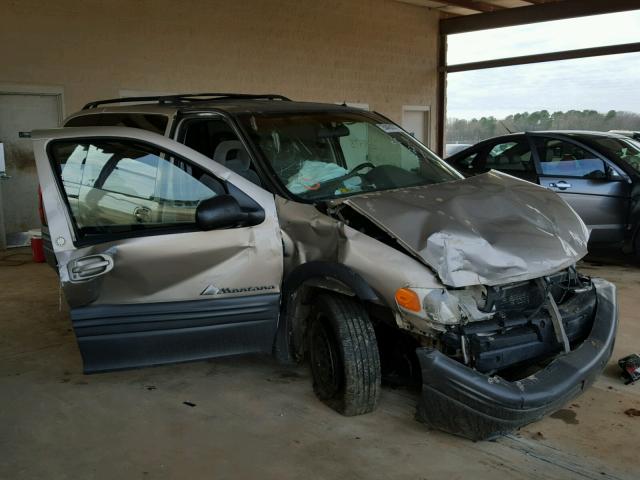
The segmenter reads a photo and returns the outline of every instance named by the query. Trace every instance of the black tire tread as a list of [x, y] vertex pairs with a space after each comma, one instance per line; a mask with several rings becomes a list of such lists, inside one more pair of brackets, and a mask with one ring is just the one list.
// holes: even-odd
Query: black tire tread
[[324, 401], [328, 405], [345, 416], [352, 416], [368, 413], [374, 410], [379, 400], [381, 379], [380, 359], [374, 329], [365, 310], [362, 305], [352, 298], [336, 294], [319, 294], [315, 300], [316, 306], [324, 311], [337, 340], [344, 371], [344, 387], [340, 393], [333, 398]]

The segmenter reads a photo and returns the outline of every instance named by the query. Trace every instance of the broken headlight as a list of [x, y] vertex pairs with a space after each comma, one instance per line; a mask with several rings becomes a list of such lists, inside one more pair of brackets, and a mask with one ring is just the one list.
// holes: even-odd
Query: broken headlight
[[401, 295], [396, 294], [396, 302], [401, 312], [405, 315], [412, 325], [420, 330], [431, 330], [446, 331], [447, 326], [474, 321], [491, 319], [494, 313], [481, 311], [479, 307], [483, 307], [486, 303], [486, 291], [484, 287], [478, 286], [459, 290], [449, 290], [445, 288], [403, 288], [398, 291]]

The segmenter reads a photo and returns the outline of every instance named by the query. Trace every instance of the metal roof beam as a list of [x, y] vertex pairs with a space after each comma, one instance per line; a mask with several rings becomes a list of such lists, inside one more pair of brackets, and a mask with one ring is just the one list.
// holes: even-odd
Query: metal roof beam
[[440, 34], [453, 34], [541, 22], [601, 14], [640, 9], [640, 3], [636, 0], [565, 0], [551, 3], [539, 4], [465, 16], [454, 17], [440, 20]]
[[452, 73], [475, 70], [539, 63], [582, 58], [600, 56], [640, 52], [640, 42], [638, 43], [632, 43], [563, 51], [504, 58], [492, 60], [473, 62], [461, 64], [449, 65], [442, 69], [448, 73]]

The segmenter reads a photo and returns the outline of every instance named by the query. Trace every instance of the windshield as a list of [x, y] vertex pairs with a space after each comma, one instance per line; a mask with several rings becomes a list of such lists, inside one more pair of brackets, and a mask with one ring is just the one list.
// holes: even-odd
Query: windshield
[[359, 193], [439, 183], [464, 178], [400, 128], [383, 119], [350, 112], [338, 113], [302, 113], [244, 117], [241, 121], [281, 182], [289, 192], [304, 199], [313, 200], [325, 200]]
[[618, 160], [632, 167], [636, 172], [640, 173], [640, 143], [637, 142], [631, 139], [624, 139], [608, 137], [593, 137], [592, 140], [606, 153], [608, 157], [614, 160]]

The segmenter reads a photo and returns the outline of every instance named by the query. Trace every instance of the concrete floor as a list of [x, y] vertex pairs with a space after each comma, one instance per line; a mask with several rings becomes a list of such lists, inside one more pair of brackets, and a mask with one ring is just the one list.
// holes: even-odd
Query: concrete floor
[[[81, 361], [64, 305], [61, 309], [56, 277], [47, 265], [28, 263], [13, 267], [0, 260], [0, 479], [61, 479], [290, 478], [497, 479], [640, 478], [640, 417], [627, 416], [626, 409], [640, 409], [640, 386], [623, 386], [614, 361], [590, 391], [556, 414], [497, 441], [475, 443], [427, 429], [413, 420], [416, 396], [404, 391], [385, 388], [377, 412], [356, 418], [342, 418], [315, 399], [306, 367], [283, 368], [267, 357], [233, 358], [89, 376], [81, 374]], [[586, 264], [582, 270], [618, 283], [622, 323], [613, 359], [640, 350], [640, 268]]]

